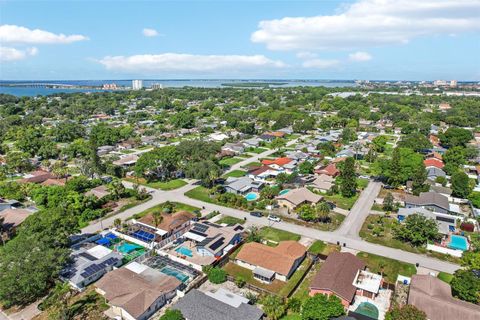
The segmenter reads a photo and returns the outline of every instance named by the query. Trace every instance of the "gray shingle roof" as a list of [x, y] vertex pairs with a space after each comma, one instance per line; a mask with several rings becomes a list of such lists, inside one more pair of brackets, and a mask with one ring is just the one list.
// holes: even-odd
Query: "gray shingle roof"
[[196, 289], [193, 289], [171, 308], [180, 310], [185, 318], [188, 320], [258, 320], [262, 318], [263, 312], [255, 306], [243, 303], [238, 307], [236, 308], [207, 295]]

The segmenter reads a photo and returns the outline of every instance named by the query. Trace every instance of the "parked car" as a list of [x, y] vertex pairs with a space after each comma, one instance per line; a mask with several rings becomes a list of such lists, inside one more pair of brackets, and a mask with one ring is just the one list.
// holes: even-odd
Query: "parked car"
[[280, 222], [281, 221], [280, 217], [279, 217], [275, 215], [271, 214], [268, 216], [268, 220], [276, 222]]
[[257, 211], [254, 211], [250, 212], [250, 215], [256, 217], [263, 217], [263, 214], [261, 212]]

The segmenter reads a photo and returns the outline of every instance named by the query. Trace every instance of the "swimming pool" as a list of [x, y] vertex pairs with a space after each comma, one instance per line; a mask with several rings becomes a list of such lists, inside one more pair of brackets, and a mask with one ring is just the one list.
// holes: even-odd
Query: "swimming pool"
[[279, 195], [283, 195], [287, 194], [290, 190], [291, 189], [284, 189], [280, 191], [279, 194]]
[[254, 192], [250, 192], [245, 195], [245, 199], [248, 201], [253, 201], [258, 199], [259, 198], [259, 194]]
[[462, 236], [455, 235], [451, 235], [450, 237], [450, 241], [448, 245], [449, 248], [454, 249], [465, 251], [468, 250], [468, 242], [466, 238]]
[[142, 247], [138, 245], [129, 243], [124, 242], [126, 243], [121, 244], [117, 249], [119, 249], [117, 250], [123, 253], [129, 253], [137, 249], [141, 249]]
[[172, 276], [183, 282], [186, 282], [189, 278], [188, 276], [175, 269], [171, 268], [166, 266], [159, 271], [167, 275]]
[[186, 256], [193, 257], [193, 254], [191, 250], [185, 247], [181, 246], [174, 250], [177, 252], [181, 254]]
[[355, 311], [356, 313], [361, 314], [365, 316], [369, 317], [373, 319], [378, 319], [379, 317], [379, 312], [377, 307], [371, 303], [367, 302], [363, 302], [362, 301]]

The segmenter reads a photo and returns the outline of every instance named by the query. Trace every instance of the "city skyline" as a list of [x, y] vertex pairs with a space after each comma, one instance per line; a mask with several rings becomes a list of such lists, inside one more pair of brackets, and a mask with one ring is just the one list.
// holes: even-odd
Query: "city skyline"
[[121, 2], [114, 5], [107, 1], [94, 2], [94, 8], [78, 2], [1, 2], [0, 49], [0, 80], [154, 79], [350, 79], [431, 81], [437, 79], [467, 81], [478, 81], [480, 77], [479, 61], [480, 1], [409, 1], [358, 0], [354, 1], [303, 1], [292, 3], [285, 1], [259, 1], [153, 2]]

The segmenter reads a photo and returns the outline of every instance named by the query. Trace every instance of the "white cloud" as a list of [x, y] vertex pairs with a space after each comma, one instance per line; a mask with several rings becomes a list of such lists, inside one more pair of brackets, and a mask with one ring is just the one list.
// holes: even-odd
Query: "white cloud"
[[314, 53], [306, 51], [301, 51], [303, 52], [299, 52], [296, 54], [297, 58], [304, 59], [312, 59], [317, 58], [318, 55]]
[[54, 34], [54, 33], [38, 29], [30, 29], [25, 27], [14, 25], [0, 25], [0, 43], [18, 43], [31, 44], [63, 44], [70, 43], [78, 41], [88, 40], [88, 37], [81, 35], [76, 35]]
[[0, 61], [15, 61], [22, 60], [29, 56], [33, 56], [37, 54], [38, 53], [38, 49], [34, 47], [25, 49], [26, 50], [21, 50], [10, 47], [8, 47], [0, 46]]
[[309, 17], [287, 17], [280, 19], [260, 21], [258, 30], [251, 35], [251, 41], [258, 43], [264, 43], [270, 50], [310, 50], [345, 49], [392, 44], [404, 44], [417, 37], [442, 34], [446, 35], [480, 31], [480, 20], [479, 16], [480, 0], [359, 0], [352, 4], [341, 7], [341, 11], [333, 15], [324, 15]]
[[368, 61], [372, 59], [372, 57], [369, 53], [360, 51], [357, 52], [349, 54], [349, 60], [352, 61], [359, 62], [363, 62]]
[[306, 68], [312, 68], [325, 69], [339, 66], [340, 62], [339, 60], [333, 59], [310, 59], [312, 60], [307, 60], [303, 62], [302, 66]]
[[150, 28], [144, 28], [142, 32], [144, 36], [149, 37], [154, 37], [159, 35], [158, 31], [154, 29]]
[[270, 59], [262, 55], [200, 55], [172, 53], [164, 53], [162, 54], [150, 54], [127, 56], [107, 56], [98, 61], [103, 65], [110, 70], [147, 73], [177, 71], [197, 72], [224, 71], [250, 69], [255, 69], [261, 67], [280, 68], [286, 66], [283, 62]]

